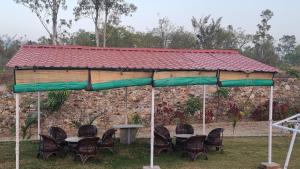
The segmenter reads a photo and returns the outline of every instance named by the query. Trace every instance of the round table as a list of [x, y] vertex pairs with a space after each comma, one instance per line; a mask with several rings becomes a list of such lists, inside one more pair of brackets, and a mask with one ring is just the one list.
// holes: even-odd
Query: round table
[[66, 142], [71, 143], [77, 143], [82, 139], [84, 138], [82, 137], [69, 137], [65, 139]]
[[124, 144], [130, 144], [134, 142], [136, 137], [136, 134], [138, 129], [143, 127], [143, 125], [135, 124], [124, 124], [122, 125], [113, 125], [113, 128], [118, 129], [120, 129], [120, 142]]
[[193, 136], [196, 136], [193, 134], [175, 134], [174, 136], [178, 138], [183, 138], [187, 139]]

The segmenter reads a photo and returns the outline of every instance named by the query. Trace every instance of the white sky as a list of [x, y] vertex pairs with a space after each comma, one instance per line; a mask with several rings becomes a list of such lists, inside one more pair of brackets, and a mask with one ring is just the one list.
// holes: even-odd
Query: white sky
[[[139, 9], [130, 17], [124, 17], [121, 24], [127, 26], [131, 26], [140, 31], [147, 31], [157, 26], [158, 17], [168, 17], [172, 23], [178, 26], [183, 26], [188, 30], [192, 31], [191, 19], [194, 15], [197, 18], [211, 14], [213, 18], [223, 17], [222, 24], [224, 26], [230, 24], [234, 26], [234, 28], [240, 27], [248, 33], [254, 33], [257, 29], [256, 25], [260, 22], [260, 14], [262, 10], [269, 9], [274, 12], [274, 16], [270, 22], [272, 26], [271, 32], [277, 41], [283, 35], [296, 35], [297, 40], [299, 43], [300, 35], [300, 24], [299, 20], [300, 16], [300, 1], [294, 0], [208, 0], [128, 0], [128, 2], [133, 2]], [[12, 0], [3, 0], [0, 9], [0, 35], [21, 36], [26, 36], [27, 39], [35, 40], [44, 35], [47, 36], [47, 33], [39, 22], [37, 18], [30, 10], [19, 4], [17, 4]], [[93, 25], [90, 19], [83, 19], [77, 22], [73, 22], [72, 31], [76, 31], [79, 29], [83, 29], [93, 31]], [[77, 0], [67, 0], [68, 10], [61, 12], [60, 16], [67, 19], [74, 19], [73, 13], [73, 9], [77, 2]]]

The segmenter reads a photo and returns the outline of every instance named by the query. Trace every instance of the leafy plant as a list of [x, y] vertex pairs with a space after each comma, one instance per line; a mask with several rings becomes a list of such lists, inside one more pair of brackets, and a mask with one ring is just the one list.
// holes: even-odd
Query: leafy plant
[[199, 111], [202, 107], [202, 102], [201, 102], [199, 97], [190, 96], [186, 103], [185, 108], [184, 106], [184, 111], [185, 115], [189, 116], [193, 116], [195, 113], [195, 112]]
[[235, 103], [231, 103], [229, 107], [228, 113], [229, 117], [231, 120], [232, 121], [233, 133], [234, 134], [237, 123], [242, 119], [242, 114], [240, 110], [236, 104]]
[[[206, 110], [205, 115], [205, 122], [207, 123], [211, 123], [213, 121], [214, 115], [212, 111], [213, 110]], [[202, 121], [203, 113], [204, 112], [201, 112], [200, 114], [200, 118]]]
[[42, 108], [46, 110], [48, 112], [53, 112], [59, 110], [60, 108], [64, 103], [67, 99], [69, 95], [70, 92], [68, 91], [53, 91], [48, 93], [48, 98], [47, 102], [42, 103]]
[[93, 124], [96, 119], [102, 115], [102, 113], [100, 112], [95, 115], [88, 115], [88, 118], [84, 119], [82, 115], [84, 112], [82, 111], [80, 115], [80, 118], [79, 119], [71, 120], [71, 125], [76, 128], [78, 128], [83, 125], [89, 125]]
[[138, 113], [136, 112], [132, 114], [129, 120], [130, 123], [133, 124], [141, 124], [142, 123], [142, 119]]
[[219, 89], [214, 93], [219, 97], [227, 98], [228, 97], [230, 92], [229, 93], [229, 89], [222, 87], [221, 88], [217, 88]]
[[[281, 104], [275, 101], [273, 103], [273, 120], [280, 120], [285, 118], [288, 117], [292, 110], [293, 109], [290, 109], [288, 104], [286, 103], [281, 103]], [[264, 104], [257, 106], [251, 114], [251, 117], [255, 120], [260, 121], [264, 121], [268, 120], [269, 114], [269, 101], [266, 101]]]
[[288, 70], [286, 71], [289, 77], [300, 78], [300, 72], [299, 71], [295, 69], [289, 68], [290, 69], [286, 69]]
[[[22, 137], [23, 139], [27, 138], [25, 139], [30, 139], [32, 135], [31, 132], [31, 127], [32, 125], [37, 123], [37, 112], [32, 113], [31, 115], [27, 115], [26, 117], [24, 126], [21, 126]], [[29, 132], [28, 130], [29, 128]]]

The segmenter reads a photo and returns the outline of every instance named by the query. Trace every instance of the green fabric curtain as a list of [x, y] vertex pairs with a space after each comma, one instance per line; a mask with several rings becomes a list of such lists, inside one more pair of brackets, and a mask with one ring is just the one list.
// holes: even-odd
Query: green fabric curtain
[[217, 81], [217, 78], [215, 77], [177, 77], [173, 78], [168, 78], [164, 79], [154, 80], [154, 86], [157, 87], [177, 86], [195, 85], [216, 85]]
[[244, 79], [240, 80], [226, 80], [221, 82], [221, 86], [224, 87], [238, 87], [255, 86], [273, 86], [273, 80], [269, 79]]
[[152, 78], [136, 78], [132, 79], [117, 80], [101, 83], [96, 83], [92, 84], [92, 89], [95, 90], [104, 90], [108, 89], [117, 88], [133, 86], [140, 86], [151, 85], [152, 83]]
[[52, 82], [44, 83], [26, 84], [16, 84], [13, 89], [15, 93], [28, 92], [46, 91], [65, 90], [80, 90], [86, 88], [86, 87], [88, 83], [87, 81], [83, 82]]

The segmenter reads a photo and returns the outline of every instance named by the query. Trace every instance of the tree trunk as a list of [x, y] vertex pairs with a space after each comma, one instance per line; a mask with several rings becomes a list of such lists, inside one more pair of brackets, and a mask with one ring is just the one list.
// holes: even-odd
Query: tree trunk
[[57, 7], [58, 9], [58, 5], [56, 1], [57, 0], [53, 0], [52, 16], [52, 38], [51, 36], [52, 40], [52, 44], [55, 45], [57, 45], [58, 40], [56, 39], [58, 39], [57, 26], [57, 19], [58, 11]]
[[103, 47], [106, 47], [106, 37], [107, 25], [108, 11], [107, 9], [105, 12], [105, 20], [104, 25], [103, 38]]
[[95, 26], [95, 30], [96, 42], [96, 46], [99, 47], [100, 45], [100, 40], [99, 29], [98, 25], [99, 13], [99, 8], [96, 4], [95, 10], [96, 10], [95, 22], [94, 20]]

